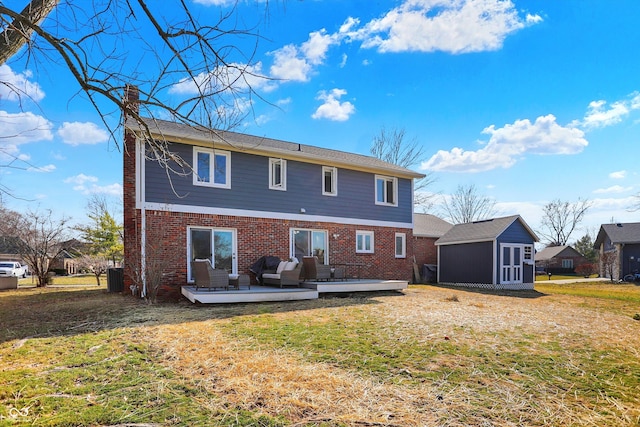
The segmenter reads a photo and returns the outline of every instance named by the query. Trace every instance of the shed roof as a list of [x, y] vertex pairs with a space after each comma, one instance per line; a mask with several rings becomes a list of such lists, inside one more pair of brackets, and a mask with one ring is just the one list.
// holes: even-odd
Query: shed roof
[[[217, 148], [233, 151], [238, 151], [256, 154], [274, 156], [320, 164], [341, 166], [346, 169], [358, 169], [383, 173], [405, 178], [421, 178], [425, 176], [410, 169], [386, 162], [375, 157], [297, 143], [278, 140], [265, 137], [199, 127], [168, 121], [144, 118], [145, 123], [155, 137], [169, 141], [202, 146], [212, 146], [212, 143]], [[134, 132], [141, 132], [145, 129], [134, 120], [129, 118], [126, 123], [126, 128]]]
[[436, 245], [444, 245], [462, 243], [471, 243], [496, 240], [510, 225], [517, 221], [521, 223], [532, 237], [533, 241], [539, 240], [536, 235], [519, 215], [514, 215], [505, 217], [476, 221], [468, 223], [454, 225], [448, 232], [435, 242]]
[[613, 244], [635, 244], [640, 243], [640, 223], [636, 222], [637, 223], [626, 223], [602, 224], [599, 231], [596, 239], [594, 243], [594, 247], [599, 248], [607, 235]]
[[415, 213], [414, 216], [414, 224], [413, 235], [421, 237], [431, 237], [438, 238], [442, 236], [454, 226], [450, 223], [434, 215]]

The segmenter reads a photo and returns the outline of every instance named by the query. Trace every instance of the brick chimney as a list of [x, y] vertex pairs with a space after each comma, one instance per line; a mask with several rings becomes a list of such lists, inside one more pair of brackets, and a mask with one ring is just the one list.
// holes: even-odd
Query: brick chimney
[[126, 116], [127, 109], [138, 114], [139, 112], [139, 91], [136, 85], [126, 84], [124, 93], [123, 102], [125, 108], [124, 112]]
[[139, 91], [137, 86], [126, 84], [123, 99], [123, 118], [124, 122], [123, 149], [123, 209], [124, 241], [124, 293], [129, 293], [130, 289], [135, 283], [132, 279], [135, 275], [136, 264], [140, 259], [140, 212], [136, 208], [136, 135], [126, 124], [129, 115], [139, 113]]

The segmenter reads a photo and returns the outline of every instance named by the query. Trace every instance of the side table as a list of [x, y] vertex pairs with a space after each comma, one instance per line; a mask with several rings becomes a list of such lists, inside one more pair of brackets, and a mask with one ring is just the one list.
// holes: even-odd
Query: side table
[[248, 275], [246, 274], [241, 274], [237, 275], [230, 275], [229, 282], [229, 286], [230, 288], [234, 288], [239, 290], [241, 286], [247, 286], [249, 290], [250, 288], [250, 279]]

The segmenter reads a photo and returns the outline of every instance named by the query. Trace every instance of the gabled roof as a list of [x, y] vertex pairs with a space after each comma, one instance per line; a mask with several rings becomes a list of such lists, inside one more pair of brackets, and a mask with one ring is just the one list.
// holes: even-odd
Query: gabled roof
[[21, 246], [23, 243], [18, 237], [8, 236], [0, 236], [0, 254], [19, 254], [21, 251]]
[[[185, 124], [145, 118], [145, 122], [154, 136], [168, 141], [200, 146], [212, 146], [213, 143], [217, 148], [233, 151], [239, 151], [254, 154], [304, 161], [311, 163], [340, 166], [347, 169], [364, 170], [370, 172], [383, 173], [398, 177], [409, 178], [421, 178], [425, 175], [400, 166], [383, 161], [375, 157], [295, 143], [228, 131], [214, 130], [201, 127], [190, 126]], [[141, 133], [142, 127], [132, 119], [128, 119], [125, 125], [128, 130]]]
[[452, 224], [436, 216], [429, 214], [424, 214], [414, 213], [414, 223], [413, 236], [438, 238], [442, 236], [454, 226]]
[[552, 259], [560, 256], [567, 257], [577, 257], [582, 256], [579, 252], [570, 246], [566, 245], [559, 246], [555, 246], [547, 247], [535, 253], [535, 257], [536, 261], [543, 261]]
[[468, 223], [454, 225], [448, 232], [435, 242], [436, 245], [443, 245], [461, 243], [472, 243], [496, 240], [505, 230], [518, 220], [532, 237], [533, 241], [539, 240], [536, 235], [519, 215], [514, 215], [505, 217], [476, 221]]
[[616, 223], [614, 224], [602, 224], [598, 233], [598, 235], [594, 243], [594, 248], [599, 248], [605, 240], [607, 235], [613, 244], [635, 244], [640, 243], [640, 223]]

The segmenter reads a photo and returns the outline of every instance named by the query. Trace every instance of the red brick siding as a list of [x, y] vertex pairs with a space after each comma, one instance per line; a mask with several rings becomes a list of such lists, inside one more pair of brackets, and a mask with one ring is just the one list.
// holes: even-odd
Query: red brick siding
[[428, 237], [424, 237], [414, 236], [412, 241], [413, 245], [413, 252], [415, 255], [417, 264], [421, 269], [423, 264], [437, 264], [437, 247], [435, 246], [435, 242], [437, 238]]
[[[363, 278], [411, 280], [414, 243], [411, 229], [401, 229], [347, 225], [325, 222], [320, 223], [294, 220], [275, 220], [271, 219], [157, 211], [146, 211], [147, 264], [152, 264], [160, 260], [163, 266], [163, 286], [175, 287], [187, 284], [187, 226], [230, 228], [238, 230], [237, 264], [240, 273], [249, 273], [250, 266], [259, 258], [265, 255], [272, 255], [285, 259], [289, 257], [290, 228], [298, 228], [327, 230], [329, 241], [329, 261], [336, 263], [361, 263], [366, 265], [361, 272]], [[125, 293], [134, 283], [134, 271], [140, 260], [141, 224], [141, 211], [135, 207], [135, 170], [136, 166], [135, 136], [126, 131], [124, 139], [123, 160], [123, 193], [125, 260]], [[355, 254], [355, 238], [356, 230], [374, 231], [374, 254]], [[406, 258], [395, 258], [395, 232], [406, 233]]]
[[[290, 228], [298, 228], [327, 230], [329, 239], [328, 253], [330, 262], [338, 263], [358, 263], [367, 264], [362, 269], [362, 276], [367, 278], [411, 280], [413, 251], [411, 246], [412, 234], [410, 229], [398, 229], [382, 227], [365, 227], [339, 224], [216, 215], [154, 211], [148, 211], [146, 224], [148, 245], [147, 257], [156, 256], [162, 257], [162, 264], [168, 266], [164, 275], [168, 285], [183, 285], [187, 283], [187, 226], [228, 228], [237, 230], [237, 260], [239, 273], [249, 273], [249, 268], [257, 259], [265, 255], [271, 255], [285, 259], [290, 256]], [[359, 229], [375, 231], [375, 252], [371, 254], [355, 254], [355, 233]], [[395, 232], [405, 233], [407, 238], [407, 258], [395, 259]], [[162, 247], [159, 253], [153, 247]]]

